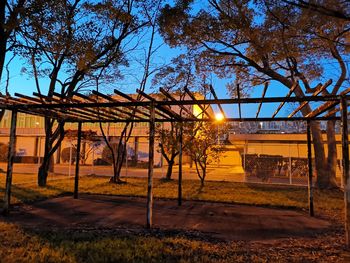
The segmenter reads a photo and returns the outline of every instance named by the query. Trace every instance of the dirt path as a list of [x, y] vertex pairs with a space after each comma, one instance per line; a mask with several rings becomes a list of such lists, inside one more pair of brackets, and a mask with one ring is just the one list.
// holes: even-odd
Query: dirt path
[[[308, 237], [326, 230], [330, 226], [329, 222], [315, 218], [311, 218], [306, 214], [290, 210], [274, 209], [250, 206], [225, 204], [207, 202], [185, 201], [181, 207], [177, 206], [176, 200], [155, 200], [154, 212], [154, 227], [170, 230], [191, 230], [204, 232], [216, 238], [228, 240], [268, 240], [289, 237]], [[146, 199], [142, 198], [90, 195], [82, 195], [77, 201], [70, 197], [60, 197], [34, 203], [34, 204], [21, 206], [8, 217], [0, 219], [29, 227], [51, 228], [49, 227], [77, 228], [87, 226], [112, 228], [118, 226], [142, 228], [146, 221]]]

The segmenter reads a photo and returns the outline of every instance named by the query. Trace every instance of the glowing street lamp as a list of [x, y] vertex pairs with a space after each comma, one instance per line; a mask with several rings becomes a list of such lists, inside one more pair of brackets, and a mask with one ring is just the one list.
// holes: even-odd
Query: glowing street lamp
[[224, 120], [224, 115], [220, 112], [218, 113], [216, 113], [215, 118], [216, 120], [220, 122], [220, 121]]
[[[224, 119], [224, 115], [220, 112], [219, 112], [215, 114], [215, 118], [217, 122], [222, 122]], [[218, 145], [220, 145], [219, 130], [219, 124], [217, 127], [217, 141]]]

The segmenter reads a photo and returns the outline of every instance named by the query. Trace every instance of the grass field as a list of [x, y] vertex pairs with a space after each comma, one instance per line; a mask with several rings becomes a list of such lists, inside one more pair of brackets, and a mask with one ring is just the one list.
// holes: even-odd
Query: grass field
[[[84, 230], [62, 230], [54, 229], [50, 232], [46, 232], [39, 229], [24, 229], [17, 225], [4, 222], [0, 223], [0, 262], [152, 262], [293, 262], [293, 258], [298, 262], [338, 262], [346, 257], [343, 236], [341, 228], [343, 203], [341, 191], [315, 190], [315, 214], [333, 220], [334, 228], [317, 239], [307, 239], [297, 238], [280, 241], [276, 241], [274, 245], [250, 242], [220, 242], [189, 233], [165, 233], [157, 230], [149, 231], [145, 230], [134, 232], [123, 229], [97, 229], [91, 228]], [[207, 182], [202, 189], [198, 181], [185, 180], [183, 184], [183, 198], [189, 200], [203, 200], [265, 206], [282, 207], [290, 209], [307, 210], [307, 188], [297, 187], [220, 182]], [[72, 194], [74, 181], [68, 178], [51, 180], [46, 188], [38, 188], [34, 182], [35, 176], [15, 174], [13, 182], [13, 203], [19, 204], [52, 197], [64, 194]], [[146, 196], [147, 186], [147, 179], [135, 178], [127, 178], [127, 184], [121, 185], [110, 184], [107, 177], [82, 177], [80, 181], [80, 193], [134, 196]], [[154, 197], [159, 198], [177, 198], [177, 181], [166, 182], [156, 179], [154, 183]], [[0, 173], [0, 190], [3, 195], [5, 180], [5, 175]]]

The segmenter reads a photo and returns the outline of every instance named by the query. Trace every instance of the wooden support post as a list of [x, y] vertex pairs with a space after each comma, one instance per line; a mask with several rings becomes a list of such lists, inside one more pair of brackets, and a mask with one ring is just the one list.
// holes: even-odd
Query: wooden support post
[[3, 213], [4, 215], [8, 215], [10, 206], [11, 190], [12, 180], [13, 166], [15, 154], [16, 144], [16, 131], [17, 115], [17, 111], [13, 109], [11, 119], [10, 135], [10, 139], [8, 151], [8, 161], [7, 166], [6, 183], [4, 201]]
[[147, 222], [146, 227], [151, 229], [152, 225], [153, 199], [153, 180], [154, 158], [154, 149], [155, 127], [155, 104], [152, 100], [150, 107], [149, 136], [149, 155], [148, 176], [148, 181], [147, 202]]
[[308, 166], [308, 198], [309, 212], [310, 216], [314, 217], [314, 213], [313, 194], [313, 176], [312, 161], [311, 142], [311, 135], [310, 120], [307, 120], [307, 138]]
[[344, 189], [345, 223], [345, 231], [346, 245], [350, 248], [350, 191], [349, 168], [349, 152], [348, 129], [347, 117], [348, 113], [347, 106], [347, 101], [345, 97], [341, 97], [341, 107], [342, 117], [341, 115], [342, 123], [342, 150], [343, 158], [342, 162], [343, 168], [343, 177]]
[[179, 150], [179, 166], [178, 183], [178, 205], [181, 206], [182, 204], [182, 160], [183, 150], [182, 152], [183, 144], [183, 124], [181, 121], [180, 125]]
[[75, 176], [74, 189], [74, 199], [78, 199], [79, 178], [79, 174], [80, 158], [81, 139], [82, 122], [78, 122], [78, 128], [77, 141], [76, 158]]

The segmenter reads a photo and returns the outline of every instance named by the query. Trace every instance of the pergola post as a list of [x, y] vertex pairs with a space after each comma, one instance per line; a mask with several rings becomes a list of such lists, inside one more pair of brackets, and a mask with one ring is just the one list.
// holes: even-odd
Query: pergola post
[[349, 168], [349, 152], [348, 129], [348, 125], [347, 121], [348, 121], [347, 115], [348, 115], [347, 105], [347, 101], [344, 95], [341, 99], [341, 108], [342, 116], [341, 114], [342, 126], [342, 150], [343, 158], [342, 162], [343, 168], [343, 179], [344, 189], [345, 223], [345, 231], [346, 243], [349, 248], [350, 244], [350, 191]]
[[178, 180], [178, 205], [181, 206], [182, 204], [182, 163], [183, 149], [182, 151], [183, 145], [183, 124], [184, 123], [180, 122], [179, 147], [179, 163]]
[[76, 157], [75, 177], [74, 186], [74, 199], [78, 199], [79, 178], [79, 174], [80, 156], [81, 140], [82, 126], [82, 122], [78, 122], [77, 142]]
[[307, 143], [308, 163], [308, 200], [309, 212], [310, 216], [314, 217], [314, 212], [313, 193], [313, 175], [312, 160], [311, 141], [311, 133], [310, 120], [307, 120]]
[[9, 214], [10, 203], [11, 191], [12, 180], [13, 166], [15, 154], [16, 144], [16, 132], [17, 114], [17, 110], [12, 110], [11, 122], [10, 133], [10, 139], [8, 151], [8, 161], [7, 166], [6, 183], [4, 199], [4, 203], [3, 212], [4, 216]]
[[147, 222], [146, 227], [151, 229], [152, 225], [153, 195], [153, 180], [154, 158], [154, 148], [155, 126], [155, 104], [152, 100], [150, 106], [149, 134], [149, 154], [148, 175], [148, 179], [147, 200]]

